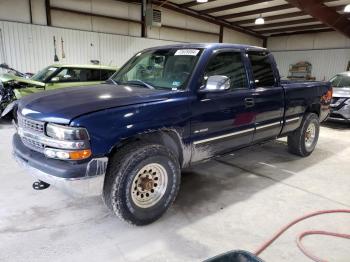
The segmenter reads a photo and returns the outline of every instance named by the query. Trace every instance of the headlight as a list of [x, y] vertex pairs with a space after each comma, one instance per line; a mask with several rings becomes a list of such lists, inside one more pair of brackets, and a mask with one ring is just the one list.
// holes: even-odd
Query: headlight
[[84, 128], [71, 127], [58, 125], [56, 124], [52, 124], [48, 123], [46, 127], [46, 135], [55, 139], [61, 140], [72, 141], [78, 140], [82, 140], [84, 141], [89, 140], [89, 136], [87, 130]]
[[44, 153], [47, 156], [45, 157], [63, 160], [82, 160], [88, 158], [92, 155], [92, 153], [90, 149], [78, 150], [65, 150], [50, 148], [45, 148]]

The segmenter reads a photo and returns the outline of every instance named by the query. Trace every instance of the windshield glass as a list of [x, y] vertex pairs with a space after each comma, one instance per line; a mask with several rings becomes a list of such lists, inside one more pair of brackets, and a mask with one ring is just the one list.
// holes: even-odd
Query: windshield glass
[[202, 52], [202, 49], [160, 49], [158, 50], [152, 50], [139, 53], [126, 63], [120, 71], [114, 76], [112, 78], [117, 84], [150, 86], [159, 89], [169, 89], [173, 90], [184, 89]]
[[31, 78], [33, 80], [37, 81], [44, 82], [53, 74], [60, 68], [56, 67], [49, 66], [40, 71]]
[[333, 87], [350, 87], [350, 74], [348, 75], [338, 75], [332, 78], [330, 81]]

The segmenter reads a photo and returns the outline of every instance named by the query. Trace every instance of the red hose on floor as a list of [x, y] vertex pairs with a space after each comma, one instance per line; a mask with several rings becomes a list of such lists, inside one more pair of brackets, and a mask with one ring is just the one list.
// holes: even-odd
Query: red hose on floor
[[[343, 209], [339, 209], [337, 210], [326, 210], [314, 212], [303, 216], [299, 218], [294, 220], [282, 228], [271, 238], [267, 241], [258, 249], [253, 253], [257, 256], [258, 256], [269, 246], [279, 237], [287, 230], [294, 225], [304, 220], [315, 216], [333, 213], [350, 213], [350, 210]], [[297, 244], [299, 249], [307, 256], [311, 259], [317, 262], [324, 262], [327, 260], [323, 260], [319, 258], [308, 252], [302, 244], [301, 242], [302, 238], [308, 235], [317, 234], [334, 236], [335, 237], [345, 238], [350, 239], [350, 235], [323, 231], [306, 231], [299, 235], [297, 239]]]

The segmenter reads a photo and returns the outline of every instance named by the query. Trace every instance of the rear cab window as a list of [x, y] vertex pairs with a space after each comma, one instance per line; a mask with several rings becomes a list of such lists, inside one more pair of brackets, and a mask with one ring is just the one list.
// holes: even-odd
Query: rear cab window
[[255, 51], [251, 51], [247, 53], [250, 61], [255, 84], [256, 88], [263, 87], [272, 87], [276, 86], [276, 81], [273, 68], [274, 68], [268, 52]]

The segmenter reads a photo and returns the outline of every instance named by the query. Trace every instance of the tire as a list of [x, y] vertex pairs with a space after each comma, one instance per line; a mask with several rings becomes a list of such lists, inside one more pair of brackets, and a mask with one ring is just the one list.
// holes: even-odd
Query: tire
[[320, 125], [318, 116], [314, 113], [307, 113], [304, 117], [302, 121], [301, 126], [291, 134], [288, 137], [288, 148], [291, 153], [304, 157], [309, 156], [314, 150], [318, 140], [319, 135]]
[[181, 175], [179, 162], [174, 153], [162, 145], [136, 142], [122, 148], [115, 154], [110, 159], [104, 183], [103, 196], [104, 201], [107, 207], [123, 220], [134, 225], [146, 225], [155, 221], [161, 217], [171, 205], [175, 199], [179, 190]]

